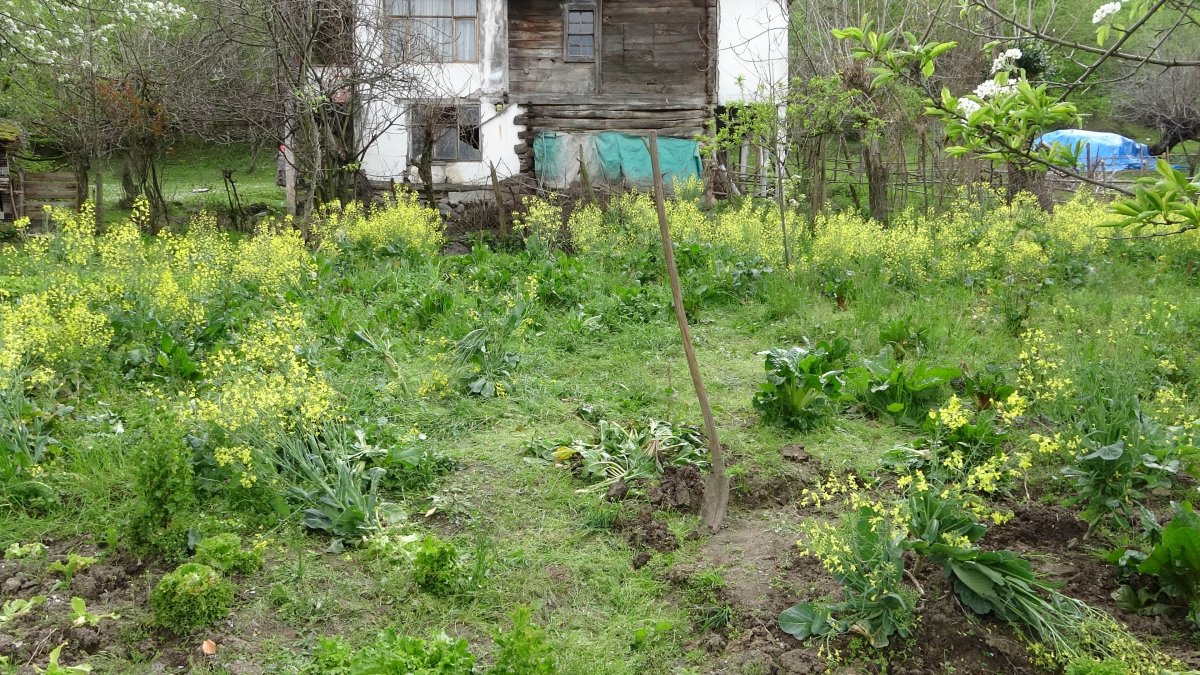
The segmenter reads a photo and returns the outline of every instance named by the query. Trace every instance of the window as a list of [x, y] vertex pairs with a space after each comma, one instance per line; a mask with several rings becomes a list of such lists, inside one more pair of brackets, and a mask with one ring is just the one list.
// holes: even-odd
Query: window
[[595, 5], [588, 3], [571, 3], [566, 6], [566, 61], [589, 62], [595, 60], [596, 38], [596, 27], [595, 22], [596, 14]]
[[410, 132], [412, 140], [412, 162], [416, 163], [425, 151], [427, 142], [432, 141], [432, 160], [437, 162], [482, 161], [480, 126], [480, 109], [477, 105], [462, 106], [419, 105], [414, 108], [412, 118], [413, 122]]
[[477, 0], [385, 0], [388, 9], [392, 50], [396, 57], [404, 60], [430, 62], [478, 62], [477, 35]]

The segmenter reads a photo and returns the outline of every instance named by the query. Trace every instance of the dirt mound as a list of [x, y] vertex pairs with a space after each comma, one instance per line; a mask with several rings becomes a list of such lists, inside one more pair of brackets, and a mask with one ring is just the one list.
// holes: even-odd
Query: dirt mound
[[687, 465], [678, 467], [672, 466], [666, 468], [662, 477], [658, 484], [648, 488], [646, 494], [648, 499], [656, 508], [676, 510], [691, 513], [699, 513], [704, 497], [704, 479], [694, 466]]
[[913, 573], [924, 592], [916, 607], [917, 623], [911, 640], [895, 644], [895, 658], [889, 671], [902, 675], [915, 675], [933, 672], [948, 672], [980, 674], [1030, 675], [1041, 672], [1030, 663], [1026, 649], [1007, 626], [978, 616], [964, 609], [958, 601], [948, 580], [940, 568], [926, 563], [917, 566]]
[[731, 499], [734, 505], [748, 509], [772, 509], [787, 505], [798, 499], [804, 489], [821, 480], [823, 471], [820, 462], [801, 445], [790, 444], [780, 448], [780, 455], [784, 461], [781, 467], [766, 471], [750, 471], [740, 475], [735, 479]]
[[618, 521], [613, 527], [625, 535], [631, 547], [638, 551], [633, 560], [633, 568], [639, 569], [649, 562], [654, 552], [664, 553], [672, 551], [678, 548], [679, 544], [678, 540], [665, 523], [654, 519], [654, 511], [649, 508], [645, 508], [635, 521]]
[[981, 543], [985, 548], [1014, 550], [1020, 552], [1051, 549], [1058, 550], [1076, 547], [1087, 532], [1087, 525], [1073, 512], [1063, 507], [1034, 503], [1024, 503], [1013, 506], [1014, 517], [1006, 524], [990, 528]]

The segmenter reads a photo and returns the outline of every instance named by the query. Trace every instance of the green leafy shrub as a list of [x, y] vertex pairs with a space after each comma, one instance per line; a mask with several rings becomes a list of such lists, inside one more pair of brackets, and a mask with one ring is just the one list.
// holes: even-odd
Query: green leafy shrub
[[287, 493], [293, 500], [307, 506], [302, 515], [302, 523], [310, 529], [322, 531], [341, 539], [357, 540], [379, 528], [379, 509], [383, 503], [378, 491], [386, 469], [379, 467], [368, 467], [352, 446], [347, 429], [339, 424], [328, 424], [317, 434], [306, 434], [302, 437], [284, 436], [272, 458], [281, 479], [287, 484]]
[[491, 675], [553, 675], [557, 671], [552, 647], [545, 641], [544, 631], [532, 623], [530, 607], [520, 607], [512, 613], [512, 627], [509, 631], [496, 634], [494, 638], [497, 648], [495, 662], [487, 672]]
[[305, 675], [367, 675], [390, 674], [435, 675], [471, 675], [475, 661], [465, 640], [452, 640], [443, 635], [428, 641], [399, 635], [391, 629], [377, 637], [374, 642], [358, 650], [351, 648], [340, 638], [322, 638], [313, 653], [313, 663], [301, 671]]
[[1136, 396], [1124, 388], [1099, 378], [1094, 378], [1085, 385], [1095, 387], [1093, 395], [1082, 399], [1077, 428], [1081, 450], [1062, 473], [1074, 483], [1075, 492], [1065, 503], [1082, 506], [1081, 517], [1093, 527], [1105, 525], [1127, 530], [1131, 527], [1142, 504], [1150, 493], [1158, 488], [1169, 489], [1176, 475], [1183, 469], [1183, 451], [1168, 429], [1144, 413]]
[[131, 543], [135, 549], [159, 555], [169, 561], [180, 561], [186, 553], [190, 514], [195, 504], [192, 453], [176, 425], [167, 419], [148, 422], [144, 435], [135, 452], [137, 460], [134, 481], [137, 504], [129, 529]]
[[234, 599], [234, 586], [211, 567], [196, 563], [186, 563], [162, 578], [150, 595], [150, 603], [156, 623], [178, 633], [212, 625], [228, 615]]
[[55, 492], [49, 485], [37, 479], [36, 468], [50, 448], [59, 443], [50, 434], [54, 421], [71, 409], [60, 406], [55, 412], [47, 412], [39, 409], [17, 388], [7, 387], [0, 390], [0, 494], [5, 495], [5, 501], [34, 510], [48, 509], [55, 501]]
[[964, 392], [973, 398], [979, 411], [985, 411], [991, 409], [994, 403], [1006, 400], [1016, 392], [1016, 388], [1009, 381], [1009, 375], [1007, 370], [997, 364], [988, 364], [980, 371], [964, 371], [963, 376]]
[[846, 373], [847, 382], [857, 398], [870, 413], [898, 424], [917, 426], [923, 424], [930, 409], [945, 397], [946, 384], [961, 374], [960, 369], [949, 367], [931, 367], [922, 362], [903, 364], [897, 363], [892, 347], [885, 347], [874, 359], [863, 359], [863, 366], [849, 369]]
[[1173, 610], [1177, 604], [1186, 607], [1188, 621], [1200, 629], [1200, 517], [1194, 511], [1190, 503], [1175, 504], [1173, 519], [1163, 528], [1152, 527], [1150, 539], [1153, 545], [1148, 552], [1136, 550], [1112, 551], [1108, 559], [1120, 566], [1127, 581], [1114, 595], [1122, 609], [1149, 615], [1163, 614]]
[[806, 523], [803, 530], [802, 543], [808, 553], [816, 556], [844, 589], [845, 600], [833, 604], [814, 602], [801, 603], [784, 611], [778, 620], [781, 629], [801, 640], [811, 637], [822, 637], [828, 640], [852, 630], [864, 632], [874, 647], [886, 647], [894, 636], [909, 637], [914, 623], [914, 594], [903, 587], [904, 561], [900, 538], [896, 536], [895, 526], [880, 505], [866, 505], [846, 515], [840, 526], [817, 522]]
[[897, 359], [904, 359], [910, 356], [919, 358], [929, 345], [931, 337], [931, 332], [929, 328], [916, 324], [910, 316], [889, 322], [879, 329], [879, 337], [880, 343], [891, 347]]
[[842, 396], [844, 361], [850, 350], [850, 341], [840, 337], [830, 341], [823, 340], [813, 344], [806, 341], [806, 346], [787, 349], [773, 349], [759, 354], [765, 357], [767, 381], [761, 385], [753, 400], [753, 404], [767, 422], [803, 430], [812, 429], [834, 411]]
[[262, 553], [254, 549], [243, 549], [240, 537], [232, 532], [205, 538], [197, 545], [194, 562], [208, 566], [224, 574], [236, 573], [241, 574], [250, 574], [260, 569], [263, 563]]
[[428, 535], [423, 538], [414, 558], [414, 580], [421, 589], [432, 594], [442, 596], [450, 595], [459, 590], [463, 580], [463, 568], [457, 548], [451, 543], [440, 539], [432, 535]]
[[843, 269], [820, 269], [818, 273], [819, 290], [822, 294], [834, 300], [839, 310], [843, 311], [847, 309], [849, 301], [855, 292], [853, 281], [854, 271]]

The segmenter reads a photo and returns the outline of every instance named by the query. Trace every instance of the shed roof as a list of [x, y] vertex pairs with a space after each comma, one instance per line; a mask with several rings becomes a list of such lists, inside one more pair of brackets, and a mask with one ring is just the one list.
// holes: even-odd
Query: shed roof
[[16, 142], [19, 138], [21, 132], [20, 128], [16, 123], [6, 119], [0, 118], [0, 144], [11, 144]]

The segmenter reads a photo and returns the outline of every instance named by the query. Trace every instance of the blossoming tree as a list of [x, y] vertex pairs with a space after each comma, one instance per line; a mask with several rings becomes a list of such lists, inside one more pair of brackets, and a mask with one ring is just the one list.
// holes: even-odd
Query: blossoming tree
[[964, 5], [964, 14], [981, 13], [1001, 18], [1025, 35], [1095, 56], [1072, 82], [1036, 81], [1023, 62], [1025, 54], [1015, 46], [1005, 49], [993, 60], [991, 76], [970, 92], [956, 95], [944, 86], [938, 89], [937, 68], [938, 58], [958, 45], [953, 42], [925, 42], [911, 33], [894, 31], [879, 33], [867, 17], [860, 26], [835, 30], [834, 35], [853, 44], [854, 57], [871, 63], [877, 87], [897, 80], [923, 89], [928, 96], [926, 113], [943, 123], [948, 143], [945, 151], [952, 156], [972, 155], [1008, 166], [1014, 190], [1024, 189], [1033, 173], [1050, 171], [1115, 191], [1123, 197], [1113, 204], [1113, 227], [1130, 229], [1134, 236], [1166, 236], [1200, 228], [1200, 180], [1159, 161], [1156, 176], [1143, 178], [1132, 189], [1077, 171], [1080, 148], [1036, 142], [1044, 131], [1081, 124], [1082, 118], [1071, 96], [1095, 82], [1102, 67], [1111, 60], [1130, 63], [1136, 68], [1151, 65], [1167, 69], [1199, 66], [1200, 62], [1169, 60], [1157, 57], [1153, 48], [1146, 52], [1122, 51], [1135, 37], [1164, 23], [1168, 28], [1155, 30], [1157, 46], [1174, 36], [1185, 41], [1192, 35], [1179, 27], [1200, 25], [1200, 6], [1192, 0], [1124, 0], [1099, 6], [1093, 14], [1098, 47], [1067, 41], [1006, 16], [986, 0], [972, 0]]

